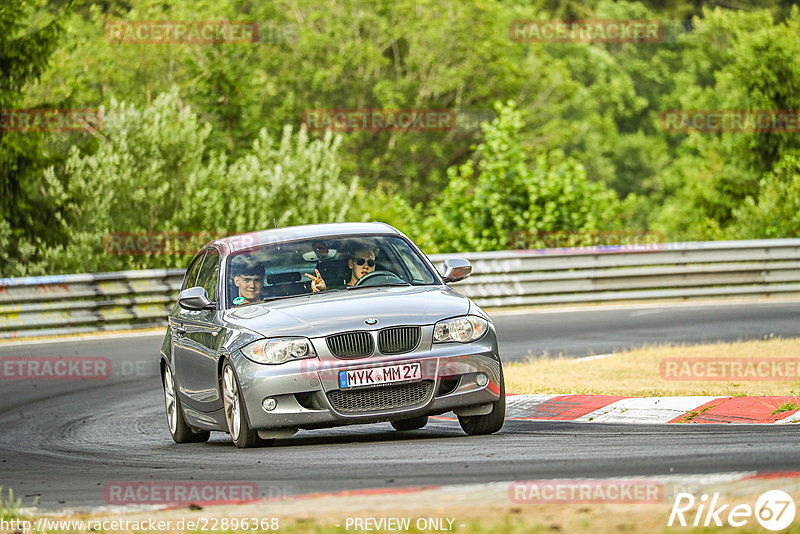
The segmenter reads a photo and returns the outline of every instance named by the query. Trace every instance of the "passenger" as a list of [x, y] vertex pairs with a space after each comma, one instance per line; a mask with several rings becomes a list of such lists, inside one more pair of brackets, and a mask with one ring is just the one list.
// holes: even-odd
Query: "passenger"
[[232, 269], [234, 275], [233, 282], [238, 291], [238, 295], [233, 299], [232, 303], [237, 306], [256, 302], [260, 301], [265, 279], [265, 272], [263, 267], [258, 261], [246, 256], [238, 256], [233, 260]]

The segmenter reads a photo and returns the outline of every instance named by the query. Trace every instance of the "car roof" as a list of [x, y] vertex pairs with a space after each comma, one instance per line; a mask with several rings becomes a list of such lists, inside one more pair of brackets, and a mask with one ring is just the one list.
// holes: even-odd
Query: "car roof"
[[298, 239], [323, 238], [344, 235], [363, 235], [386, 234], [401, 235], [399, 231], [386, 223], [374, 222], [347, 222], [304, 225], [270, 229], [230, 236], [213, 241], [209, 245], [215, 245], [227, 254], [265, 244], [284, 242]]

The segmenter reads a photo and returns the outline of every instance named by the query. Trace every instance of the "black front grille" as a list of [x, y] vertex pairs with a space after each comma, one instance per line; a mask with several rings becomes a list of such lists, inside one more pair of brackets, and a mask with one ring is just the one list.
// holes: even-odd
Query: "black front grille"
[[378, 412], [411, 407], [424, 403], [430, 395], [433, 385], [433, 381], [428, 380], [409, 384], [403, 384], [375, 387], [350, 391], [346, 390], [333, 390], [326, 394], [332, 406], [337, 412], [350, 414], [355, 413], [363, 413]]
[[369, 356], [373, 353], [374, 347], [372, 336], [367, 332], [352, 332], [328, 336], [326, 339], [327, 346], [333, 355], [339, 358], [360, 358]]
[[387, 355], [398, 354], [412, 351], [418, 344], [420, 337], [420, 327], [394, 327], [385, 329], [379, 332], [378, 337], [378, 347], [380, 352]]

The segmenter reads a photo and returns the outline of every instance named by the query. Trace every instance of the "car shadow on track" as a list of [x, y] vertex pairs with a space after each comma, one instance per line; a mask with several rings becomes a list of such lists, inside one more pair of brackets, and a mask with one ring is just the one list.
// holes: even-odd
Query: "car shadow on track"
[[[358, 444], [416, 441], [427, 441], [458, 438], [463, 440], [467, 437], [456, 422], [434, 420], [422, 429], [407, 431], [395, 431], [387, 424], [346, 425], [347, 426], [313, 430], [302, 430], [290, 438], [277, 439], [265, 448], [278, 449], [292, 447], [303, 447], [308, 446]], [[234, 446], [229, 436], [215, 431], [206, 446], [223, 447]]]

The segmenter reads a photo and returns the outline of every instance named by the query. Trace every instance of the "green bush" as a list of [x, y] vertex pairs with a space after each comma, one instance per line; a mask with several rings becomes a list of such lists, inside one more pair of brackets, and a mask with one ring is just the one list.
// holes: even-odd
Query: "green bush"
[[[67, 237], [67, 244], [44, 248], [41, 261], [37, 265], [17, 266], [17, 274], [58, 273], [165, 267], [184, 267], [190, 258], [183, 254], [142, 255], [108, 254], [107, 239], [108, 234], [156, 232], [203, 232], [208, 237], [245, 232], [272, 227], [274, 217], [282, 225], [337, 221], [345, 220], [357, 187], [357, 179], [344, 180], [341, 176], [338, 152], [341, 138], [330, 135], [312, 141], [304, 131], [295, 132], [287, 126], [279, 139], [262, 130], [250, 151], [229, 164], [225, 156], [208, 150], [206, 143], [212, 126], [200, 122], [196, 114], [179, 99], [177, 89], [156, 97], [153, 104], [142, 109], [113, 99], [105, 113], [101, 138], [96, 152], [87, 154], [73, 148], [62, 176], [53, 168], [48, 169], [45, 176], [51, 194], [59, 203], [58, 219], [61, 230]], [[0, 225], [0, 246], [8, 232]]]
[[422, 224], [424, 240], [434, 244], [432, 252], [479, 251], [508, 249], [512, 232], [530, 231], [583, 230], [600, 230], [611, 224], [619, 209], [619, 203], [615, 193], [598, 182], [590, 182], [582, 165], [558, 150], [540, 154], [530, 163], [520, 144], [519, 133], [524, 126], [522, 115], [512, 104], [497, 103], [498, 117], [490, 124], [483, 124], [484, 141], [477, 146], [473, 157], [461, 166], [448, 168], [449, 185], [439, 197], [433, 201]]
[[748, 238], [755, 236], [767, 238], [794, 238], [800, 236], [800, 154], [788, 154], [775, 167], [774, 171], [766, 175], [760, 182], [758, 198], [748, 197], [742, 205], [734, 211], [735, 222], [730, 229], [728, 237], [735, 239]]

